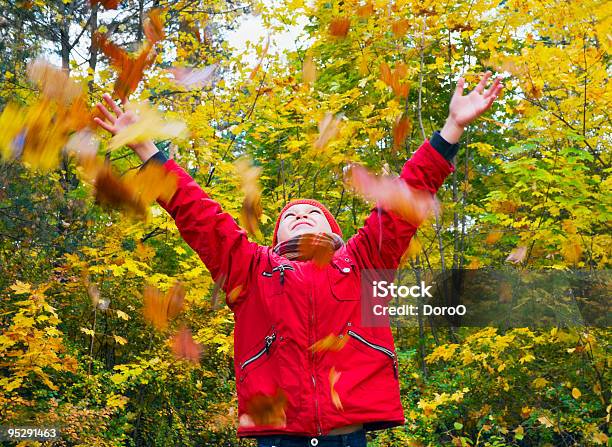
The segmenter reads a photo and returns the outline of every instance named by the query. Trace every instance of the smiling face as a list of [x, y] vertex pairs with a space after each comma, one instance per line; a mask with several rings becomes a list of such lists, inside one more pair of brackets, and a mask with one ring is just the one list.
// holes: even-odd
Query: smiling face
[[287, 209], [282, 215], [280, 221], [277, 234], [277, 242], [280, 243], [298, 235], [309, 233], [321, 233], [332, 234], [333, 232], [329, 223], [321, 210], [315, 206], [308, 204], [296, 204]]

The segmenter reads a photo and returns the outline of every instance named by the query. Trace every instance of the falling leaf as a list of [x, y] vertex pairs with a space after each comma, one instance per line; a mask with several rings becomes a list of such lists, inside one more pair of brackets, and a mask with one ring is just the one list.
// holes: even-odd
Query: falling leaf
[[268, 34], [267, 39], [265, 46], [262, 51], [260, 58], [257, 64], [250, 74], [249, 78], [250, 80], [254, 79], [261, 65], [267, 54], [269, 47], [270, 41], [270, 37]]
[[202, 69], [198, 69], [183, 67], [172, 68], [168, 70], [174, 77], [174, 83], [187, 89], [190, 90], [200, 89], [211, 85], [216, 71], [219, 65], [217, 64], [213, 64]]
[[343, 38], [347, 36], [350, 26], [350, 19], [347, 17], [339, 17], [332, 20], [329, 26], [329, 32], [333, 37]]
[[89, 284], [87, 288], [87, 291], [92, 303], [93, 308], [97, 308], [98, 305], [100, 300], [100, 293], [98, 287], [94, 284]]
[[211, 295], [211, 306], [213, 310], [217, 310], [218, 300], [218, 296], [219, 292], [223, 287], [225, 283], [225, 281], [227, 277], [225, 274], [221, 274], [218, 278], [214, 283], [213, 288]]
[[527, 247], [525, 246], [520, 246], [515, 248], [514, 248], [505, 260], [507, 262], [511, 262], [516, 264], [521, 262], [525, 259], [527, 252]]
[[579, 389], [574, 387], [571, 393], [573, 398], [577, 400], [581, 397], [581, 393]]
[[68, 71], [54, 66], [43, 59], [37, 59], [29, 64], [27, 69], [28, 77], [33, 83], [37, 84], [41, 92], [46, 98], [63, 103], [69, 103], [73, 101], [83, 94], [83, 87], [70, 79]]
[[287, 402], [287, 397], [282, 389], [278, 388], [273, 395], [268, 395], [261, 393], [257, 393], [247, 401], [246, 406], [247, 414], [250, 421], [257, 426], [265, 426], [286, 427], [286, 417], [285, 410]]
[[118, 8], [119, 0], [90, 0], [90, 3], [93, 7], [97, 4], [101, 4], [103, 5], [105, 9], [110, 10], [116, 9]]
[[423, 221], [433, 213], [439, 213], [439, 207], [435, 196], [428, 191], [411, 188], [400, 177], [384, 176], [379, 177], [371, 173], [365, 168], [359, 165], [354, 164], [349, 166], [345, 181], [357, 193], [368, 201], [377, 203], [384, 209], [394, 213], [408, 222], [418, 227]]
[[330, 334], [314, 343], [310, 348], [313, 352], [336, 351], [342, 350], [348, 341], [348, 337], [341, 335], [336, 336], [335, 334], [331, 333]]
[[408, 19], [399, 19], [392, 23], [392, 31], [395, 37], [399, 38], [403, 37], [406, 33], [409, 27], [410, 23]]
[[259, 220], [263, 213], [261, 202], [261, 188], [259, 184], [259, 179], [262, 169], [252, 165], [251, 161], [247, 158], [243, 158], [236, 161], [235, 165], [236, 169], [240, 176], [241, 189], [245, 196], [242, 205], [240, 220], [242, 226], [246, 229], [249, 234], [257, 236], [259, 233]]
[[501, 231], [491, 231], [487, 236], [485, 240], [485, 244], [492, 245], [498, 242], [501, 238], [503, 234]]
[[343, 407], [338, 393], [335, 389], [335, 386], [339, 379], [342, 373], [336, 371], [334, 366], [330, 370], [329, 377], [331, 397], [333, 403], [336, 408], [343, 411]]
[[393, 147], [395, 151], [399, 150], [403, 144], [411, 128], [411, 124], [410, 120], [406, 117], [398, 116], [398, 117], [393, 128]]
[[318, 123], [319, 135], [317, 139], [314, 144], [315, 150], [320, 151], [324, 149], [331, 140], [335, 138], [338, 134], [340, 129], [341, 117], [334, 117], [332, 113], [327, 112], [323, 118]]
[[243, 288], [242, 285], [239, 285], [235, 287], [227, 294], [227, 301], [229, 304], [233, 304], [237, 299], [242, 291]]
[[78, 157], [91, 157], [97, 154], [100, 142], [96, 136], [90, 129], [86, 129], [75, 132], [73, 135], [71, 135], [65, 146], [65, 151], [74, 154]]
[[318, 267], [324, 267], [330, 263], [334, 255], [335, 251], [332, 245], [328, 243], [322, 243], [321, 238], [329, 237], [327, 235], [305, 234], [299, 238], [298, 247], [299, 259], [310, 260]]
[[143, 295], [143, 301], [144, 305], [143, 312], [144, 317], [158, 329], [163, 330], [167, 328], [169, 319], [175, 318], [184, 308], [184, 304], [185, 290], [182, 284], [176, 283], [165, 295], [156, 288], [146, 284]]
[[314, 84], [316, 77], [316, 66], [311, 55], [309, 53], [304, 60], [302, 73], [302, 79], [304, 83], [310, 85]]
[[96, 44], [109, 59], [112, 66], [118, 70], [118, 76], [114, 86], [114, 95], [118, 97], [122, 102], [126, 102], [127, 97], [135, 90], [142, 79], [144, 75], [144, 70], [153, 64], [156, 54], [151, 43], [147, 39], [137, 54], [133, 57], [129, 55], [126, 51], [107, 39], [104, 35], [97, 33], [93, 36]]
[[161, 16], [162, 9], [158, 8], [153, 8], [149, 13], [143, 24], [143, 30], [145, 35], [149, 41], [153, 45], [165, 38], [164, 25]]
[[146, 216], [146, 209], [145, 205], [135, 193], [133, 189], [130, 185], [123, 181], [112, 172], [110, 165], [106, 165], [98, 171], [94, 182], [95, 190], [95, 200], [99, 205], [115, 208], [120, 208], [133, 213], [140, 218]]
[[191, 330], [183, 326], [171, 339], [172, 351], [176, 358], [189, 361], [195, 364], [199, 363], [202, 352], [202, 346], [193, 340]]
[[421, 244], [419, 239], [415, 234], [410, 241], [407, 252], [407, 256], [411, 259], [415, 259], [421, 252], [422, 248], [422, 244]]
[[367, 2], [365, 5], [361, 6], [358, 7], [357, 12], [358, 16], [362, 18], [366, 18], [370, 16], [374, 13], [374, 8], [371, 2]]

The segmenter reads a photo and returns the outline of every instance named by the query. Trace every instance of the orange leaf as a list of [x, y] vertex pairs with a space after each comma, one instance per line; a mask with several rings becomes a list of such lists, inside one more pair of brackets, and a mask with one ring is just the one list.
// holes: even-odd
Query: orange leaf
[[393, 23], [392, 26], [392, 31], [395, 37], [399, 38], [403, 37], [406, 33], [409, 27], [409, 23], [411, 23], [406, 19], [399, 19]]
[[428, 191], [411, 188], [399, 177], [384, 176], [378, 177], [359, 165], [355, 164], [349, 167], [345, 180], [356, 192], [370, 202], [376, 202], [384, 209], [394, 213], [408, 222], [418, 227], [432, 212], [438, 213], [438, 205], [434, 195]]
[[[268, 395], [261, 393], [256, 394], [246, 403], [247, 415], [250, 422], [257, 426], [267, 426], [286, 427], [286, 416], [285, 411], [287, 400], [285, 393], [278, 387], [274, 395]], [[243, 421], [243, 414], [240, 419]]]
[[485, 240], [486, 245], [487, 244], [492, 245], [499, 241], [502, 237], [503, 233], [499, 231], [491, 231], [487, 236]]
[[146, 215], [146, 208], [144, 203], [137, 197], [133, 188], [114, 174], [110, 166], [105, 164], [98, 172], [94, 182], [96, 203], [104, 206], [116, 208], [121, 208], [142, 218]]
[[302, 235], [299, 241], [298, 246], [299, 259], [307, 259], [312, 260], [317, 267], [322, 267], [330, 263], [335, 251], [334, 251], [333, 247], [327, 244], [322, 244], [318, 243], [318, 235]]
[[393, 148], [397, 151], [401, 147], [405, 140], [411, 128], [411, 124], [410, 120], [406, 117], [399, 116], [396, 120], [395, 125], [393, 129]]
[[334, 366], [330, 370], [329, 377], [331, 397], [333, 403], [336, 408], [343, 411], [343, 407], [339, 396], [337, 391], [335, 390], [335, 386], [339, 379], [340, 379], [341, 373], [336, 371]]
[[350, 25], [350, 19], [347, 17], [339, 17], [332, 20], [329, 26], [329, 31], [332, 36], [336, 37], [343, 38], [347, 36]]
[[238, 285], [229, 292], [226, 297], [229, 304], [230, 304], [234, 303], [239, 296], [242, 291], [242, 285]]
[[169, 320], [175, 318], [183, 310], [184, 306], [184, 301], [186, 293], [185, 289], [182, 283], [178, 282], [167, 292], [168, 309], [167, 312]]
[[159, 8], [153, 8], [149, 13], [143, 24], [143, 30], [145, 35], [151, 44], [151, 46], [165, 38], [164, 26], [163, 22], [161, 18], [161, 14], [162, 10]]
[[349, 338], [342, 335], [337, 336], [331, 332], [330, 334], [314, 343], [310, 348], [313, 352], [332, 351], [338, 351], [343, 349]]
[[176, 358], [186, 360], [195, 364], [199, 363], [202, 352], [202, 349], [201, 345], [194, 341], [192, 335], [191, 330], [183, 326], [171, 340], [172, 351]]
[[370, 16], [374, 13], [374, 8], [371, 2], [367, 2], [365, 5], [361, 6], [358, 7], [357, 12], [358, 16], [362, 18], [366, 18]]
[[236, 169], [241, 177], [241, 188], [245, 195], [242, 206], [240, 220], [242, 226], [246, 229], [249, 234], [258, 235], [259, 231], [259, 220], [263, 213], [261, 202], [261, 189], [258, 181], [262, 168], [253, 166], [248, 158], [243, 158], [235, 162]]
[[169, 319], [176, 317], [184, 308], [184, 303], [185, 291], [184, 286], [180, 283], [176, 283], [165, 295], [156, 288], [147, 284], [144, 289], [143, 298], [144, 306], [143, 313], [144, 317], [154, 325], [158, 329], [163, 330], [167, 328]]

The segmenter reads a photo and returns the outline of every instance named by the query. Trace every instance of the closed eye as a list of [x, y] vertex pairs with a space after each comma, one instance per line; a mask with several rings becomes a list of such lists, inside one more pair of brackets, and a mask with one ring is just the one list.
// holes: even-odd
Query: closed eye
[[295, 214], [293, 213], [288, 213], [284, 216], [283, 220], [290, 216], [295, 216]]
[[316, 210], [311, 210], [310, 213], [314, 213], [312, 212], [320, 214], [322, 213], [320, 211], [315, 209]]

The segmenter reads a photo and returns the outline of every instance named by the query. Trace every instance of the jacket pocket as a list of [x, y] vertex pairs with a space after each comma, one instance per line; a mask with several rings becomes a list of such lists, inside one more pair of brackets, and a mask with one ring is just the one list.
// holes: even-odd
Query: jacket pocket
[[239, 364], [240, 376], [238, 381], [243, 382], [248, 373], [264, 362], [269, 359], [271, 351], [277, 339], [277, 332], [273, 332], [266, 336], [255, 350], [251, 350], [250, 354]]
[[369, 348], [382, 354], [386, 356], [390, 359], [392, 365], [395, 379], [398, 379], [398, 374], [397, 357], [395, 353], [390, 349], [379, 344], [373, 342], [367, 339], [361, 335], [352, 330], [348, 330], [347, 334], [365, 347]]
[[346, 256], [343, 256], [333, 259], [327, 269], [329, 286], [332, 294], [335, 299], [341, 301], [359, 301], [361, 292], [360, 275], [359, 270], [350, 258]]

